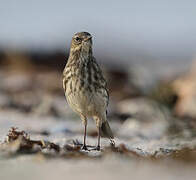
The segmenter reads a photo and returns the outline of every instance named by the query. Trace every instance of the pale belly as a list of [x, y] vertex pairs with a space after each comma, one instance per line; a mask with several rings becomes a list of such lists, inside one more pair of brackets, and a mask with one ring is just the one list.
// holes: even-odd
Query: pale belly
[[86, 116], [95, 116], [101, 113], [106, 111], [106, 106], [107, 106], [104, 100], [100, 95], [96, 93], [92, 93], [87, 91], [86, 92], [80, 91], [81, 92], [66, 94], [66, 98], [68, 103], [72, 109], [76, 112], [80, 114], [82, 114]]

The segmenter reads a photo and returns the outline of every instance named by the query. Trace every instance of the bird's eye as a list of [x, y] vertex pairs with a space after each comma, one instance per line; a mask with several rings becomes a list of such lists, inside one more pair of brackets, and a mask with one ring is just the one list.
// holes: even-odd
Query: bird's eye
[[77, 37], [74, 39], [78, 42], [82, 41], [81, 40], [81, 38]]

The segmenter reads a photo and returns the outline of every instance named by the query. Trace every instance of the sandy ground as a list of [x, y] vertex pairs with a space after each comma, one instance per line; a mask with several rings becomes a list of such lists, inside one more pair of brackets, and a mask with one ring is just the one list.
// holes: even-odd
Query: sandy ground
[[[153, 160], [148, 158], [148, 155], [154, 153], [161, 148], [166, 150], [176, 149], [180, 147], [175, 141], [172, 143], [164, 139], [154, 140], [156, 139], [147, 140], [143, 140], [137, 137], [128, 140], [119, 136], [116, 140], [117, 147], [121, 143], [125, 143], [128, 148], [138, 153], [143, 158], [132, 156], [129, 157], [122, 154], [108, 153], [101, 156], [102, 152], [85, 152], [89, 155], [86, 157], [76, 157], [72, 158], [60, 157], [47, 157], [41, 153], [29, 154], [17, 154], [10, 156], [5, 156], [0, 152], [0, 167], [1, 171], [0, 175], [0, 179], [4, 180], [9, 179], [21, 179], [19, 180], [28, 179], [67, 179], [65, 178], [74, 179], [121, 179], [119, 178], [128, 179], [156, 179], [163, 180], [161, 179], [174, 180], [195, 179], [196, 175], [195, 168], [196, 167], [195, 162], [185, 162], [178, 160], [174, 160], [168, 159], [166, 153], [164, 158], [160, 160]], [[2, 143], [11, 125], [26, 131], [31, 135], [31, 139], [39, 139], [48, 140], [62, 146], [70, 139], [77, 139], [82, 142], [82, 126], [77, 119], [64, 121], [50, 117], [39, 117], [30, 115], [28, 116], [21, 113], [12, 112], [8, 112], [0, 112], [0, 138]], [[96, 137], [88, 137], [88, 144], [95, 145], [96, 143]], [[182, 141], [183, 146], [189, 144], [189, 146], [196, 144], [194, 139], [191, 141]], [[106, 147], [109, 143], [107, 139], [102, 139], [102, 148]], [[46, 130], [50, 132], [50, 135], [46, 136], [40, 134], [41, 130]], [[93, 121], [90, 125], [89, 129], [93, 129]], [[66, 129], [71, 129], [71, 132], [62, 131]], [[116, 127], [116, 123], [111, 123], [112, 127]]]
[[104, 179], [143, 179], [147, 180], [153, 179], [166, 180], [183, 180], [185, 179], [194, 180], [196, 176], [195, 170], [195, 166], [190, 166], [179, 163], [170, 162], [170, 163], [161, 162], [157, 163], [141, 161], [133, 160], [127, 160], [112, 156], [104, 159], [99, 160], [87, 160], [83, 159], [75, 160], [57, 159], [53, 160], [45, 160], [40, 157], [36, 157], [29, 155], [21, 156], [13, 159], [5, 160], [1, 160], [0, 165], [1, 171], [0, 178], [3, 179], [42, 179], [100, 179], [106, 180]]

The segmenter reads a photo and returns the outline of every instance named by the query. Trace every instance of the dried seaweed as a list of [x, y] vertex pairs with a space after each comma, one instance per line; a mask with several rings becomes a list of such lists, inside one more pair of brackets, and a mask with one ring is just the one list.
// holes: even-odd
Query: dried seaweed
[[19, 131], [18, 128], [12, 127], [9, 131], [6, 137], [4, 144], [4, 150], [10, 151], [8, 150], [12, 149], [11, 153], [35, 153], [40, 151], [44, 149], [53, 150], [56, 152], [59, 152], [60, 150], [60, 149], [59, 145], [47, 141], [39, 140], [31, 140], [29, 135], [24, 131]]
[[67, 151], [80, 151], [82, 144], [78, 142], [80, 141], [77, 140], [72, 140], [68, 141], [64, 146], [63, 149]]
[[126, 157], [134, 157], [139, 158], [139, 157], [141, 158], [142, 156], [138, 154], [138, 153], [127, 148], [127, 146], [123, 143], [122, 143], [117, 146], [115, 146], [111, 145], [110, 147], [106, 147], [104, 150], [105, 154], [111, 153], [111, 152], [116, 154], [128, 156]]
[[106, 156], [110, 154], [112, 155], [116, 155], [128, 158], [134, 158], [144, 160], [156, 160], [169, 159], [182, 161], [188, 163], [196, 163], [196, 148], [184, 148], [179, 150], [165, 149], [161, 148], [152, 155], [143, 155], [139, 148], [138, 151], [134, 151], [128, 148], [126, 144], [122, 143], [116, 146], [112, 145], [101, 148], [101, 152], [95, 153], [94, 146], [87, 145], [89, 150], [85, 151], [81, 150], [82, 143], [77, 140], [71, 140], [67, 141], [63, 147], [60, 147], [59, 145], [52, 142], [40, 140], [31, 140], [30, 136], [24, 131], [21, 131], [14, 127], [12, 127], [9, 131], [6, 138], [4, 142], [0, 144], [0, 150], [9, 153], [7, 154], [17, 155], [33, 153], [37, 153], [43, 155], [41, 156], [48, 159], [51, 158], [63, 158], [67, 159], [72, 158], [78, 159], [85, 158], [101, 158]]
[[9, 130], [7, 135], [6, 138], [5, 142], [9, 143], [14, 141], [18, 139], [20, 137], [21, 137], [27, 141], [28, 140], [30, 140], [30, 138], [26, 132], [24, 131], [18, 131], [18, 128], [14, 127], [11, 127], [10, 130]]
[[180, 150], [176, 150], [171, 153], [169, 153], [171, 154], [167, 157], [172, 159], [174, 160], [181, 161], [188, 163], [196, 163], [196, 148], [184, 148]]

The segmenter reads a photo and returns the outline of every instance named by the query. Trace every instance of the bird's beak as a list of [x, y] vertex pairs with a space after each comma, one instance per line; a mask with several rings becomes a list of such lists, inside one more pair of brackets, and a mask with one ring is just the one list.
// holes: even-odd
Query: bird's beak
[[86, 41], [93, 39], [92, 38], [92, 36], [88, 36], [88, 37], [83, 40]]

